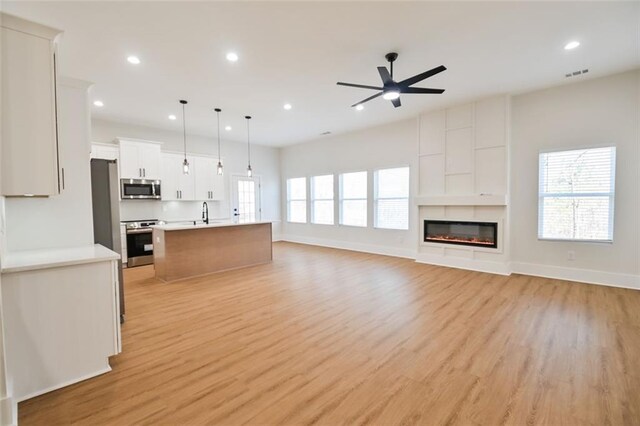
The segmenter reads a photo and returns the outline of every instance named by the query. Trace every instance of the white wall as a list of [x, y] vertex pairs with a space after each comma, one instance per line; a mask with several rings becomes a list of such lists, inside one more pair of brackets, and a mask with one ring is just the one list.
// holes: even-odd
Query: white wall
[[[601, 280], [618, 280], [622, 283], [635, 281], [631, 274], [639, 275], [639, 261], [638, 242], [640, 238], [638, 201], [640, 180], [639, 144], [640, 71], [626, 73], [548, 89], [512, 97], [511, 201], [512, 205], [512, 259], [514, 269], [529, 273], [550, 274], [572, 274], [564, 268], [577, 268], [607, 273], [590, 275]], [[581, 148], [614, 144], [617, 148], [617, 158], [614, 239], [613, 244], [538, 241], [537, 237], [538, 181], [538, 155], [540, 150]], [[566, 254], [570, 250], [575, 251], [575, 261], [569, 261]]]
[[[409, 230], [390, 230], [373, 228], [373, 198], [372, 173], [375, 169], [404, 166], [411, 166], [411, 193], [413, 197], [416, 193], [417, 133], [417, 120], [411, 119], [369, 129], [341, 135], [325, 137], [311, 142], [286, 147], [281, 150], [283, 238], [292, 241], [304, 242], [410, 257], [415, 255], [417, 232], [416, 210], [410, 200]], [[286, 179], [327, 174], [335, 174], [334, 180], [339, 173], [369, 170], [369, 214], [368, 227], [364, 228], [337, 225], [326, 225], [286, 223]], [[338, 201], [338, 193], [333, 200]]]
[[[279, 149], [256, 145], [251, 146], [251, 159], [254, 175], [261, 178], [262, 219], [274, 221], [273, 236], [279, 235], [280, 208], [280, 190]], [[182, 152], [183, 148], [182, 132], [176, 132], [136, 125], [92, 119], [92, 142], [113, 143], [116, 137], [131, 138], [162, 142], [162, 150]], [[121, 204], [121, 220], [161, 219], [166, 220], [191, 220], [200, 219], [202, 202], [176, 201], [124, 200]], [[247, 159], [247, 144], [222, 140], [221, 145], [221, 155], [224, 165], [225, 183], [229, 189], [230, 176], [234, 174], [246, 175]], [[187, 152], [195, 154], [217, 155], [217, 139], [187, 134]], [[226, 201], [208, 201], [211, 218], [229, 218], [231, 213], [229, 199], [231, 194], [228, 189]]]
[[8, 252], [32, 249], [69, 247], [93, 244], [93, 228], [89, 156], [90, 150], [90, 133], [88, 99], [87, 93], [89, 83], [60, 77], [58, 87], [58, 113], [61, 167], [65, 169], [65, 188], [61, 195], [44, 198], [6, 198], [5, 204], [6, 216], [6, 248]]

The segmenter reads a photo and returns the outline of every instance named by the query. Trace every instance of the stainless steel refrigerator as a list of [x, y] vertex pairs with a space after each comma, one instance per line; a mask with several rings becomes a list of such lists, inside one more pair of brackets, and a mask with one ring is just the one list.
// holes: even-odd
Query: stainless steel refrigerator
[[[91, 178], [93, 213], [94, 241], [122, 255], [119, 207], [119, 184], [116, 160], [91, 159]], [[120, 306], [120, 322], [124, 323], [125, 313], [124, 292], [122, 268], [122, 262], [118, 262]]]

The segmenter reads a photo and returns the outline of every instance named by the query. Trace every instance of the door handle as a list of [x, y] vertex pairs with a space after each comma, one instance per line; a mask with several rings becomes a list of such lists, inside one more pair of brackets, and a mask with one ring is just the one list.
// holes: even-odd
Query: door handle
[[177, 189], [176, 194], [176, 198], [179, 198], [179, 192]]
[[146, 177], [146, 168], [143, 168], [143, 177]]
[[139, 177], [142, 177], [142, 170], [143, 169], [139, 168]]
[[64, 191], [65, 187], [65, 169], [63, 168], [61, 168], [62, 176], [62, 188]]

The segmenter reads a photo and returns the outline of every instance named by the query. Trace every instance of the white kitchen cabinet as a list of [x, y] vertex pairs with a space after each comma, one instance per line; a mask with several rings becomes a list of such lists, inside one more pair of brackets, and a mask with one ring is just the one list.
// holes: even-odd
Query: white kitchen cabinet
[[194, 156], [195, 191], [195, 200], [225, 200], [225, 193], [224, 176], [218, 175], [217, 172], [217, 167], [218, 159], [216, 158], [201, 156]]
[[161, 186], [162, 198], [163, 201], [177, 200], [190, 201], [195, 200], [195, 170], [194, 159], [191, 155], [186, 157], [190, 165], [190, 174], [183, 174], [183, 164], [184, 156], [180, 154], [167, 153], [163, 153], [161, 157], [162, 161]]
[[18, 402], [111, 371], [108, 358], [121, 352], [121, 342], [119, 316], [118, 254], [98, 245], [59, 249], [33, 250], [10, 253], [3, 259], [1, 287], [3, 303], [6, 373], [10, 389], [9, 394]]
[[58, 195], [63, 188], [64, 172], [58, 161], [59, 156], [56, 117], [56, 38], [62, 32], [14, 16], [0, 13], [1, 29], [1, 101], [2, 107], [1, 122], [2, 156], [1, 154], [2, 195], [11, 196], [37, 195], [42, 196]]
[[161, 147], [159, 143], [143, 141], [139, 141], [123, 139], [118, 139], [119, 145], [119, 152], [120, 166], [119, 170], [121, 178], [140, 179], [160, 180], [162, 175], [161, 168]]
[[91, 145], [91, 158], [111, 160], [115, 160], [119, 162], [119, 147], [113, 144], [93, 143]]

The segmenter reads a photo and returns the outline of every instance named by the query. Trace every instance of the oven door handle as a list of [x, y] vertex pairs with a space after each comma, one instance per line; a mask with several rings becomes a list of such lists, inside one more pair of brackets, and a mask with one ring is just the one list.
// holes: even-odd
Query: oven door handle
[[134, 234], [151, 233], [152, 231], [152, 229], [148, 228], [144, 228], [146, 229], [131, 229], [126, 231], [126, 234]]

